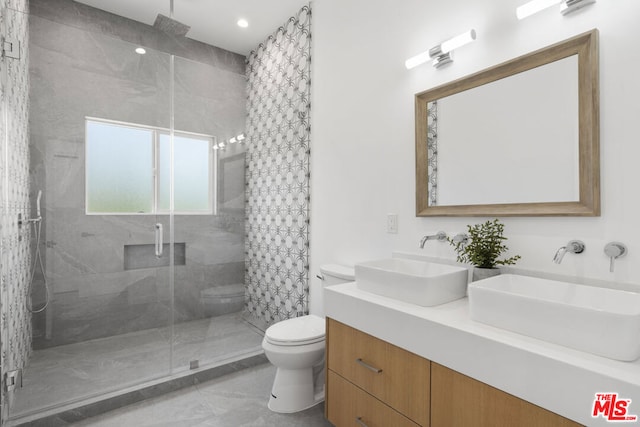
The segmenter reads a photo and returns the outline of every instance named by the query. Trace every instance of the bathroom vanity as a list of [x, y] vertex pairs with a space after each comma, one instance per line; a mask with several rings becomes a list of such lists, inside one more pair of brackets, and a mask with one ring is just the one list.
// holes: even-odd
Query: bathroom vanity
[[362, 291], [353, 282], [324, 289], [327, 320], [326, 347], [327, 374], [326, 399], [325, 407], [327, 419], [337, 427], [349, 425], [372, 426], [546, 426], [611, 425], [602, 417], [591, 417], [596, 393], [616, 392], [620, 398], [633, 399], [628, 414], [640, 415], [640, 362], [621, 362], [574, 350], [485, 325], [470, 320], [468, 298], [433, 307], [423, 307]]
[[326, 342], [327, 378], [327, 417], [335, 426], [350, 425], [357, 417], [362, 417], [362, 422], [372, 424], [373, 418], [382, 425], [404, 426], [429, 425], [430, 389], [424, 385], [430, 383], [430, 364], [428, 360], [327, 317]]

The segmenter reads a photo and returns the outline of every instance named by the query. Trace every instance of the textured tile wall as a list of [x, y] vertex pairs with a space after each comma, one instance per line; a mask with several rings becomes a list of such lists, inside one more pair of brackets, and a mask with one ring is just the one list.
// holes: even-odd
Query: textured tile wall
[[[29, 58], [28, 43], [28, 17], [23, 13], [28, 7], [28, 0], [2, 0], [1, 35], [21, 41], [21, 59], [1, 58], [0, 63], [0, 90], [2, 97], [0, 104], [0, 135], [4, 136], [0, 144], [0, 237], [0, 324], [2, 379], [8, 370], [23, 369], [31, 353], [31, 316], [26, 307], [29, 283], [29, 268], [31, 261], [29, 227], [18, 227], [18, 217], [27, 218], [31, 215], [29, 204], [29, 168], [28, 129], [29, 117], [28, 98], [29, 88], [28, 65]], [[4, 394], [5, 387], [2, 383], [2, 420], [7, 418], [9, 397]]]
[[311, 9], [306, 5], [247, 57], [247, 63], [248, 161], [246, 194], [247, 198], [246, 255], [247, 312], [256, 325], [263, 328], [277, 321], [308, 313], [309, 188], [310, 122]]

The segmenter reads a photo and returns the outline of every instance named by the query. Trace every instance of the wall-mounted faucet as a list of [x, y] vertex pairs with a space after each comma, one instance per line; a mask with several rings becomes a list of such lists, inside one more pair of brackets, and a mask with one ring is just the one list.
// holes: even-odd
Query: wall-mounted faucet
[[627, 247], [623, 243], [617, 242], [611, 242], [606, 245], [604, 249], [604, 253], [610, 258], [610, 272], [614, 272], [614, 261], [622, 256], [626, 255], [627, 251]]
[[570, 240], [566, 246], [559, 248], [554, 257], [553, 260], [554, 263], [559, 264], [561, 263], [564, 256], [567, 252], [571, 253], [578, 254], [582, 253], [585, 249], [585, 243], [579, 240]]
[[433, 235], [427, 235], [422, 238], [420, 242], [420, 248], [423, 249], [425, 244], [428, 240], [436, 240], [442, 242], [443, 242], [447, 240], [447, 236], [445, 232], [440, 230], [437, 234]]

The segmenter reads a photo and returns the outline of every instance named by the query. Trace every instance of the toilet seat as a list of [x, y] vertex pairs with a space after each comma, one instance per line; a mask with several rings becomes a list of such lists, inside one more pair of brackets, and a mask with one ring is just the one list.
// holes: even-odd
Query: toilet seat
[[299, 346], [311, 344], [324, 341], [325, 337], [325, 319], [315, 315], [307, 315], [278, 322], [268, 328], [265, 333], [265, 339], [268, 343], [279, 346]]

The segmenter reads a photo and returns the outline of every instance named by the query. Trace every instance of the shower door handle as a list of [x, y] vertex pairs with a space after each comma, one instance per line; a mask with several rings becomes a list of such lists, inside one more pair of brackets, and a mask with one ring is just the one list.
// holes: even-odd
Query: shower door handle
[[158, 258], [162, 257], [163, 251], [163, 225], [160, 223], [156, 223], [155, 226], [155, 254], [157, 258]]

